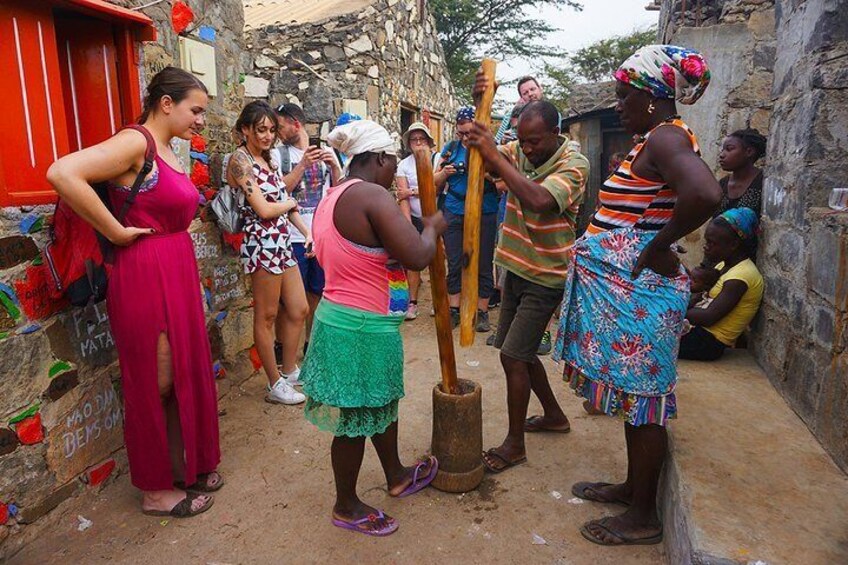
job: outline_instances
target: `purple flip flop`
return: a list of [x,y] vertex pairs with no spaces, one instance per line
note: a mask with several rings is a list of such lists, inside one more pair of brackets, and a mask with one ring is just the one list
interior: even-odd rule
[[385,514],[380,509],[377,514],[372,514],[360,519],[352,521],[341,520],[336,518],[332,519],[333,526],[361,533],[366,535],[382,537],[390,535],[399,529],[399,524],[392,517],[391,520],[385,527],[378,529],[363,529],[358,526],[370,522],[375,522],[386,518]]
[[414,471],[412,483],[402,492],[397,496],[401,498],[409,496],[416,493],[425,488],[434,480],[438,471],[439,464],[437,458],[433,456],[430,456],[428,461],[430,462],[430,472],[419,480],[419,471],[425,466],[427,462],[423,461],[417,464]]

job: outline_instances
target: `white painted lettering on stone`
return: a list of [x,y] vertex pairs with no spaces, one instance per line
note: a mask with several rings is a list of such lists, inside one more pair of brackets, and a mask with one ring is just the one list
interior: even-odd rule
[[195,253],[197,260],[213,259],[220,256],[220,250],[218,246],[210,243],[205,233],[195,232],[191,234],[195,249]]
[[121,422],[121,406],[117,399],[114,389],[108,388],[97,393],[93,399],[89,399],[67,416],[65,422],[67,430],[62,436],[64,459],[70,459],[80,450],[100,438],[104,430],[110,430]]

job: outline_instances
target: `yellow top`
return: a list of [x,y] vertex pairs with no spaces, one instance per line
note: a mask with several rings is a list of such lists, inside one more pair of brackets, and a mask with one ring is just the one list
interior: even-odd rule
[[[740,280],[746,283],[747,290],[732,311],[714,325],[705,329],[720,341],[730,347],[734,346],[737,338],[744,332],[759,309],[763,294],[764,286],[763,278],[756,266],[750,259],[746,259],[722,274],[717,282],[709,292],[709,297],[714,299],[721,293],[724,283],[731,280]],[[720,271],[724,264],[720,264],[716,266]]]

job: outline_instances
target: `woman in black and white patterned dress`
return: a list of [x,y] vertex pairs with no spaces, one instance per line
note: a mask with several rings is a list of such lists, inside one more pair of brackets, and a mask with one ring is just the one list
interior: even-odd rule
[[[297,202],[287,194],[282,178],[270,156],[270,150],[276,139],[277,115],[265,101],[255,101],[245,107],[236,123],[236,130],[245,140],[228,161],[227,175],[230,185],[240,187],[244,194],[241,208],[245,220],[243,241],[241,247],[241,259],[245,272],[251,275],[254,301],[254,337],[257,350],[269,382],[266,400],[273,403],[298,404],[305,401],[305,396],[293,387],[299,384],[299,369],[296,364],[298,342],[308,310],[308,305],[303,285],[290,242],[291,224],[305,235],[308,244],[311,240],[311,234],[297,211]],[[281,300],[285,305],[282,328],[283,356],[281,368],[277,365],[274,352],[275,324]]]

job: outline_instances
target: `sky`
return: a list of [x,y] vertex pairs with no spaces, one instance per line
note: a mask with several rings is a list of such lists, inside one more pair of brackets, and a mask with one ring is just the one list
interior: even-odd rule
[[[550,35],[551,42],[572,53],[599,40],[619,35],[625,35],[635,30],[642,30],[657,24],[658,12],[654,11],[650,12],[643,9],[651,0],[582,0],[583,12],[577,12],[569,8],[561,9],[549,7],[542,10],[542,17],[553,22],[562,30]],[[516,59],[500,63],[498,67],[498,78],[503,81],[516,79],[524,75],[533,73],[533,67],[525,60]],[[498,90],[498,99],[513,102],[517,97],[514,86]]]

